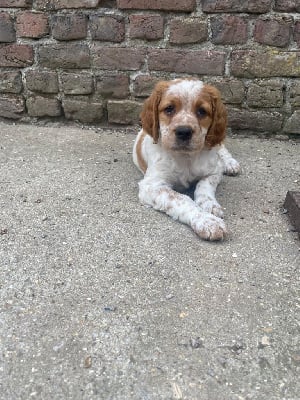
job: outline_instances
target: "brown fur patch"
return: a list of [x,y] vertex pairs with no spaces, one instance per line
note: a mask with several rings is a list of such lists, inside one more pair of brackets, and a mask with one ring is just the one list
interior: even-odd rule
[[209,85],[205,85],[202,92],[203,96],[209,96],[212,108],[212,122],[209,128],[206,138],[205,143],[207,148],[213,147],[222,143],[225,138],[226,134],[227,118],[227,112],[225,107],[221,100],[221,96],[219,91],[214,87]]
[[138,164],[141,170],[145,173],[147,169],[147,164],[143,157],[142,152],[142,145],[146,134],[144,130],[138,140],[136,147],[136,151]]
[[159,132],[159,121],[158,108],[163,94],[170,85],[170,83],[165,81],[160,81],[155,87],[150,97],[145,100],[141,115],[142,126],[146,133],[153,137],[153,142],[156,143],[158,142]]

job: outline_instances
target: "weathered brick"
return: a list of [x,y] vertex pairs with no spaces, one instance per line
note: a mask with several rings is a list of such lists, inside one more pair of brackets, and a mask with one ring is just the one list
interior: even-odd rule
[[22,82],[21,75],[19,71],[0,71],[0,92],[5,93],[16,93],[16,94],[21,92],[23,87]]
[[138,75],[134,81],[133,86],[133,94],[137,97],[148,97],[151,93],[154,87],[162,78],[158,77],[153,77],[149,75]]
[[260,81],[257,81],[253,83],[250,83],[248,90],[247,97],[247,102],[250,107],[256,107],[260,108],[267,107],[267,108],[274,107],[281,107],[283,104],[283,83],[279,81],[275,80],[264,80]]
[[97,40],[115,42],[120,42],[124,40],[125,36],[125,23],[123,17],[113,16],[105,16],[92,15],[90,18],[90,28],[92,39]]
[[94,45],[91,50],[91,54],[93,61],[93,66],[106,70],[137,70],[141,68],[144,63],[146,55],[146,50],[141,48],[110,47],[104,47],[100,45]]
[[169,41],[173,44],[182,44],[197,43],[201,42],[206,41],[208,37],[208,33],[207,22],[199,18],[173,18],[170,23],[170,37]]
[[17,14],[17,20],[16,24],[17,34],[20,37],[37,38],[41,38],[49,33],[48,17],[44,14],[35,12],[25,11]]
[[142,104],[138,102],[128,100],[126,101],[119,101],[115,100],[115,101],[110,100],[107,104],[108,118],[108,122],[111,123],[127,125],[135,124],[139,122],[139,116],[142,108]]
[[293,113],[287,120],[284,126],[283,131],[286,133],[294,134],[298,134],[300,137],[300,110],[297,110],[293,112]]
[[258,19],[256,22],[254,32],[254,40],[260,43],[273,46],[281,47],[285,47],[289,44],[290,40],[292,24],[292,18],[286,18],[282,17],[280,18],[262,19]]
[[32,64],[34,60],[33,57],[33,50],[32,46],[28,45],[14,44],[8,45],[0,45],[0,67],[26,67]]
[[211,18],[212,39],[211,39],[214,44],[243,44],[247,42],[248,36],[248,26],[246,18],[241,17],[232,15],[227,16],[216,16]]
[[129,36],[132,38],[151,40],[156,40],[164,37],[164,20],[162,16],[158,15],[153,15],[147,14],[145,15],[135,14],[129,16],[129,23],[130,21],[129,30]]
[[227,78],[225,79],[217,80],[213,80],[209,83],[218,88],[221,93],[223,101],[226,103],[231,104],[240,104],[244,101],[245,97],[245,87],[242,81],[241,81],[234,79]]
[[58,86],[58,80],[57,73],[53,71],[43,71],[32,69],[34,70],[29,70],[25,72],[25,76],[26,86],[30,91],[46,93],[57,93],[59,89]]
[[265,13],[269,11],[271,7],[272,0],[253,0],[249,1],[233,0],[202,0],[202,11],[211,13],[226,12],[238,12],[261,13]]
[[75,95],[79,95],[90,94],[93,92],[93,77],[91,73],[86,73],[81,71],[80,73],[62,73],[61,76],[62,89],[65,94]]
[[299,0],[275,0],[275,4],[274,8],[276,11],[289,12],[300,12],[300,4]]
[[225,65],[225,53],[220,51],[203,50],[195,51],[184,50],[166,49],[149,49],[149,56],[148,60],[149,70],[156,71],[165,71],[181,73],[195,73],[205,75],[221,75],[224,73]]
[[258,111],[250,110],[233,108],[229,107],[228,118],[228,125],[234,130],[245,130],[261,132],[268,132],[277,133],[281,130],[283,119],[282,114],[277,112]]
[[0,7],[17,8],[27,8],[32,6],[32,0],[0,0]]
[[31,96],[26,100],[26,104],[29,116],[36,117],[53,117],[60,116],[61,114],[61,106],[59,100],[55,98],[50,98],[39,96]]
[[63,101],[63,105],[65,116],[68,119],[73,120],[77,120],[85,123],[89,123],[100,122],[103,117],[103,106],[102,102],[98,101],[93,101],[88,98],[75,99],[71,98],[65,98]]
[[39,64],[44,67],[55,68],[63,68],[67,69],[80,68],[90,68],[90,63],[89,48],[87,44],[75,43],[67,43],[65,44],[43,44],[39,46],[38,53]]
[[300,21],[298,21],[295,23],[294,32],[294,39],[298,46],[299,48],[300,46]]
[[110,75],[100,76],[96,77],[96,93],[100,93],[103,97],[112,98],[124,98],[128,97],[129,93],[129,76],[122,74],[114,74]]
[[38,10],[47,10],[51,11],[52,10],[67,9],[74,8],[72,9],[85,8],[95,8],[99,5],[99,1],[101,2],[101,0],[46,0],[35,0],[35,8]]
[[25,107],[24,100],[22,96],[5,95],[1,95],[0,98],[0,117],[3,117],[13,119],[17,119],[21,118],[24,111],[25,111]]
[[156,10],[179,11],[193,11],[196,7],[196,0],[184,0],[186,1],[178,0],[117,0],[117,4],[118,8],[123,9],[135,9]]
[[9,13],[5,12],[0,12],[0,42],[14,42],[16,38],[16,35],[13,21]]
[[248,78],[259,77],[272,77],[276,76],[297,77],[300,75],[300,65],[299,60],[300,52],[277,51],[273,50],[266,51],[244,50],[236,50],[232,52],[231,63],[231,72],[233,76]]
[[291,85],[289,93],[291,106],[300,107],[300,82],[299,80],[297,81],[293,81]]
[[55,39],[60,40],[68,40],[81,39],[86,37],[87,33],[87,18],[85,15],[69,14],[62,15],[54,15],[51,20],[51,24],[52,34]]

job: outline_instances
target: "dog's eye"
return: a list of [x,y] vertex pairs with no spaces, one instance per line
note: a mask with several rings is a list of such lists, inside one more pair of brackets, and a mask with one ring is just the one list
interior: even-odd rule
[[173,115],[175,112],[175,107],[171,105],[167,106],[164,110],[167,115]]
[[196,112],[197,116],[201,118],[201,117],[205,117],[207,114],[206,110],[202,107],[199,107]]

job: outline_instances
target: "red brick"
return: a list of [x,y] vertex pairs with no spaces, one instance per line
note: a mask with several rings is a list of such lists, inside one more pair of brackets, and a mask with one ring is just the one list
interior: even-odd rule
[[91,54],[94,66],[106,70],[139,70],[145,62],[146,50],[141,48],[110,47],[105,47],[98,45],[94,45],[91,50]]
[[241,17],[230,15],[232,16],[220,16],[212,17],[211,19],[212,39],[211,39],[214,44],[243,44],[247,42],[248,36],[248,27],[247,20]]
[[36,38],[40,38],[48,34],[49,32],[48,19],[46,15],[41,13],[32,12],[28,11],[17,14],[17,24],[16,22],[17,35],[20,37]]
[[27,8],[31,6],[32,4],[32,0],[0,0],[0,7],[17,8]]
[[46,116],[53,117],[60,116],[61,114],[61,106],[59,100],[55,98],[51,98],[39,96],[30,96],[26,101],[26,105],[28,110],[28,114],[31,116],[36,117],[48,117]]
[[88,97],[80,96],[80,98],[68,97],[63,100],[63,106],[66,119],[74,120],[78,120],[85,123],[91,123],[100,122],[103,117],[103,106],[102,102],[90,100]]
[[202,42],[207,40],[208,34],[207,26],[207,22],[198,18],[176,18],[171,20],[170,25],[170,37],[169,41],[173,44],[182,44],[197,43]]
[[283,117],[281,113],[275,112],[270,112],[257,110],[252,110],[240,109],[228,107],[228,125],[234,130],[246,130],[262,132],[267,132],[278,133],[281,129],[283,121]]
[[67,14],[62,15],[54,15],[51,21],[51,25],[52,33],[53,37],[58,40],[66,40],[81,39],[86,37],[87,33],[87,18],[85,15]]
[[4,12],[0,12],[0,42],[14,42],[16,38],[16,36],[13,21],[9,13]]
[[37,92],[48,93],[57,93],[59,89],[58,86],[58,80],[57,73],[53,71],[45,71],[41,70],[32,69],[25,71],[25,76],[26,86],[29,90]]
[[19,71],[0,71],[0,92],[5,93],[19,93],[21,92],[23,87],[22,83],[21,74]]
[[257,108],[261,108],[282,107],[283,103],[283,83],[276,79],[272,80],[268,80],[264,79],[265,80],[252,81],[249,85],[247,93],[247,102],[248,106]]
[[132,38],[144,39],[149,40],[156,40],[164,37],[164,21],[162,16],[158,15],[152,15],[148,14],[144,15],[138,15],[134,14],[129,16],[130,25],[129,28],[129,36]]
[[1,95],[3,96],[0,96],[0,117],[3,117],[13,119],[17,119],[21,118],[24,111],[25,111],[25,107],[24,100],[22,96],[5,95]]
[[244,83],[241,81],[236,79],[226,78],[219,78],[217,79],[213,79],[207,83],[209,83],[217,88],[218,88],[221,93],[223,101],[227,104],[242,104],[245,98],[245,90]]
[[92,74],[88,72],[84,72],[80,71],[79,73],[62,73],[61,78],[62,89],[65,94],[76,95],[80,95],[91,94],[93,91],[93,78]]
[[223,75],[225,67],[225,53],[223,52],[206,50],[193,51],[185,50],[159,49],[151,50],[150,48],[148,60],[149,70],[156,71],[164,71],[182,73],[192,73],[204,75]]
[[300,46],[300,21],[298,21],[295,23],[294,32],[294,39],[296,42],[299,48]]
[[0,67],[26,67],[32,64],[34,60],[33,57],[33,50],[30,45],[12,44],[9,45],[0,45]]
[[96,93],[102,94],[100,95],[107,98],[125,98],[129,96],[129,76],[122,74],[110,74],[112,75],[98,76],[96,79]]
[[42,0],[36,0],[35,3],[35,8],[38,10],[50,10],[68,9],[73,8],[71,9],[86,8],[96,8],[102,0],[46,0],[48,1]]
[[124,40],[125,34],[125,23],[123,17],[114,16],[105,16],[92,15],[90,18],[90,28],[92,39],[97,40],[115,42],[120,42]]
[[149,75],[138,75],[134,81],[133,86],[133,94],[137,97],[148,97],[151,93],[156,83],[157,83],[163,78],[157,77],[153,77]]
[[275,4],[274,8],[276,11],[289,12],[300,12],[300,4],[299,0],[275,0]]
[[261,13],[265,13],[271,10],[271,6],[272,0],[252,0],[248,1],[234,0],[202,0],[202,11],[211,13],[218,12],[238,12]]
[[236,50],[232,52],[231,59],[231,73],[233,76],[246,78],[261,77],[275,77],[279,76],[292,77],[299,77],[300,73],[300,67],[299,60],[300,52],[278,51],[272,49],[268,51],[244,50]]
[[255,25],[254,34],[254,40],[262,44],[280,47],[285,47],[289,44],[291,35],[292,19],[283,18],[261,19],[257,20]]
[[68,69],[77,68],[81,69],[90,67],[90,63],[89,48],[87,44],[83,43],[74,43],[70,43],[62,44],[41,44],[38,50],[38,54],[39,64],[44,67],[53,68],[63,68]]
[[196,6],[196,0],[184,0],[186,1],[178,0],[117,0],[117,7],[121,9],[134,9],[157,10],[180,11],[193,11]]
[[115,100],[115,101],[110,100],[107,104],[108,118],[108,122],[110,123],[126,125],[137,124],[139,121],[139,116],[142,108],[142,104],[138,102],[129,100],[125,101],[119,101]]

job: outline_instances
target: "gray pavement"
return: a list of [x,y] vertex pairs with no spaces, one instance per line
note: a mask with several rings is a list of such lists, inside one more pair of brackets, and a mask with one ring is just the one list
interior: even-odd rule
[[225,219],[230,232],[228,239],[220,244],[201,241],[190,228],[138,203],[137,184],[141,176],[131,161],[131,149],[135,135],[121,130],[81,129],[75,126],[55,126],[45,127],[7,124],[0,122],[0,200],[1,204],[0,237],[1,244],[0,285],[1,306],[0,321],[0,399],[100,399],[127,400],[186,399],[191,400],[300,399],[299,288],[300,242],[281,209],[287,190],[298,189],[300,180],[299,145],[289,141],[262,140],[257,138],[228,139],[228,147],[242,164],[242,173],[236,177],[225,177],[218,191],[218,199],[225,209]]

